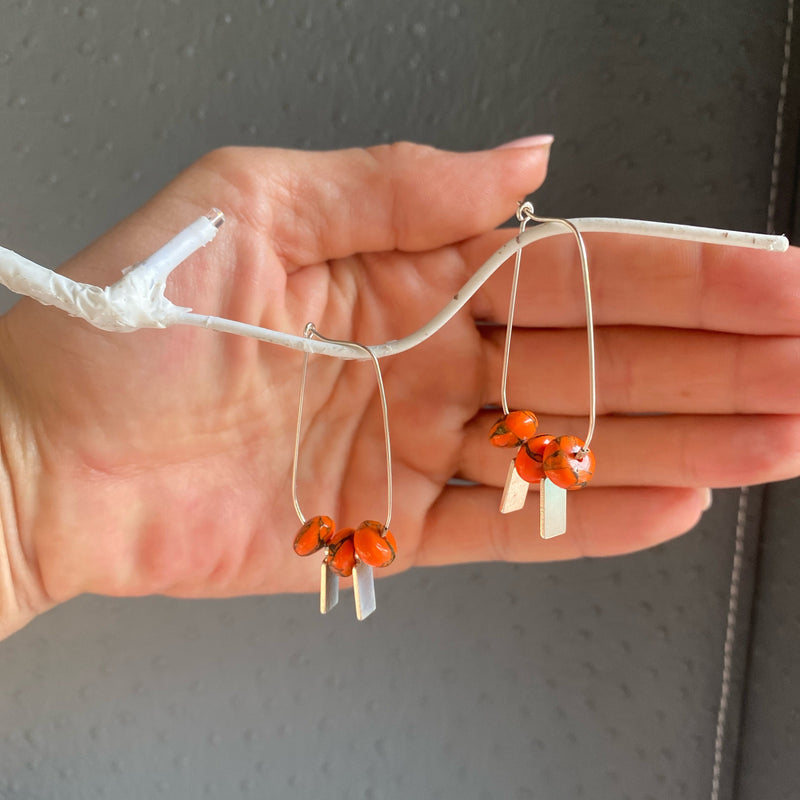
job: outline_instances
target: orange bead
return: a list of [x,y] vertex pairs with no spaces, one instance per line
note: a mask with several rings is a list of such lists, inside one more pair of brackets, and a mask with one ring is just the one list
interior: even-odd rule
[[515,447],[527,441],[535,435],[538,425],[538,421],[534,413],[526,409],[510,412],[495,423],[490,431],[489,437],[492,444],[497,447]]
[[549,434],[540,434],[527,441],[520,449],[515,459],[515,467],[518,474],[526,481],[530,483],[541,481],[545,476],[543,465],[543,453],[546,447],[553,441],[554,437]]
[[352,537],[354,533],[354,528],[343,528],[336,531],[334,535],[328,539],[326,543],[330,546],[332,546],[340,543],[346,539]]
[[584,451],[584,442],[576,436],[561,436],[555,438],[545,449],[543,455],[543,466],[545,474],[554,484],[562,488],[571,490],[583,488],[591,481],[595,466],[595,457],[591,450]]
[[353,542],[353,538],[349,537],[334,545],[329,545],[328,554],[325,561],[333,572],[342,577],[350,577],[355,566],[356,560]]
[[334,535],[335,528],[333,520],[326,516],[317,516],[308,520],[301,528],[295,538],[293,546],[294,550],[298,555],[306,556],[318,551],[325,545],[330,537]]
[[362,523],[356,530],[353,538],[356,554],[361,561],[373,567],[385,567],[392,563],[396,556],[396,541],[392,533],[381,524],[375,521],[369,520]]

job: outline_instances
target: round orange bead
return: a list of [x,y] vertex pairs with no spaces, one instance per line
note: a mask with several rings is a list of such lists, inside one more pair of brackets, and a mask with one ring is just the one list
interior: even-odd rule
[[562,488],[571,490],[585,487],[592,479],[595,466],[595,457],[591,450],[584,451],[584,442],[576,436],[561,436],[555,438],[545,449],[543,455],[543,466],[545,474],[554,484]]
[[336,531],[325,543],[331,546],[339,544],[346,539],[352,537],[354,533],[354,528],[343,528]]
[[392,563],[396,556],[396,541],[392,533],[381,524],[375,521],[369,520],[362,523],[356,530],[353,538],[356,554],[361,561],[373,567],[385,567]]
[[549,434],[540,434],[527,441],[520,449],[515,459],[515,467],[518,474],[525,480],[530,483],[541,481],[545,476],[543,465],[543,453],[546,447],[553,441],[554,437]]
[[333,520],[326,516],[317,516],[308,520],[301,528],[295,538],[293,546],[294,550],[298,555],[307,556],[321,549],[334,534],[335,528]]
[[328,554],[325,561],[333,572],[342,577],[350,577],[355,566],[356,560],[353,542],[353,538],[349,537],[334,545],[329,545]]
[[515,447],[527,441],[535,435],[538,425],[538,421],[534,413],[526,409],[510,412],[495,423],[490,431],[489,437],[492,444],[497,447]]

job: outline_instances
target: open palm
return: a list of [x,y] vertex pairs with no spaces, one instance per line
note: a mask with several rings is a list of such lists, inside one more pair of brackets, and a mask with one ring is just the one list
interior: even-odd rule
[[[536,504],[507,517],[496,511],[509,456],[490,447],[486,438],[498,399],[509,272],[499,273],[443,331],[412,351],[383,360],[394,451],[394,532],[399,543],[395,568],[469,560],[533,560],[619,553],[654,544],[691,528],[705,507],[708,487],[772,480],[798,472],[798,291],[797,254],[782,256],[600,235],[587,237],[597,296],[599,401],[596,487],[570,495],[570,533],[545,543],[535,535]],[[318,576],[317,560],[295,557],[290,544],[299,525],[291,501],[291,468],[302,354],[192,327],[109,334],[25,300],[2,320],[0,366],[6,475],[0,504],[19,626],[34,613],[82,592],[207,596],[313,590]],[[185,172],[147,205],[63,267],[75,279],[104,286],[211,206],[222,207],[228,220],[215,242],[174,271],[166,293],[173,303],[299,335],[309,320],[326,336],[371,344],[402,337],[429,320],[510,232],[494,230],[544,178],[548,146],[535,145],[456,155],[410,145],[316,154],[277,150],[233,149],[214,152]],[[300,459],[300,501],[307,516],[327,513],[342,527],[385,516],[386,481],[382,421],[372,365],[311,356]],[[585,336],[574,242],[559,236],[526,253],[509,389],[511,404],[536,410],[547,432],[582,434],[586,421]],[[734,457],[780,440],[779,454]],[[767,268],[782,275],[768,283],[758,278]],[[473,485],[451,485],[456,476]]]

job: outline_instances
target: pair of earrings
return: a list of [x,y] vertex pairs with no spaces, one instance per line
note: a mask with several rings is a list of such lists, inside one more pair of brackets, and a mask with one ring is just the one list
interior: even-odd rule
[[383,417],[386,455],[387,485],[387,515],[383,523],[373,520],[365,520],[356,528],[336,528],[334,521],[328,516],[320,515],[307,519],[300,508],[297,490],[297,473],[302,419],[309,353],[305,351],[298,409],[292,476],[292,490],[294,507],[302,525],[294,540],[294,551],[303,557],[321,551],[325,554],[321,566],[320,589],[320,612],[326,615],[338,602],[340,577],[352,577],[357,620],[363,620],[376,609],[373,568],[386,567],[394,561],[397,549],[396,540],[389,529],[392,513],[392,470],[391,447],[386,396],[379,361],[370,349],[358,343],[335,340],[323,337],[310,322],[303,333],[306,338],[313,337],[328,343],[352,348],[367,354],[375,369]]
[[509,467],[500,508],[501,514],[523,509],[530,484],[538,483],[540,495],[540,536],[546,540],[567,532],[567,491],[585,487],[592,479],[595,467],[595,458],[589,446],[593,436],[596,419],[596,394],[594,328],[587,253],[582,236],[574,224],[566,219],[537,217],[530,202],[519,205],[517,216],[520,226],[517,242],[530,221],[564,224],[576,238],[580,257],[585,297],[589,358],[589,428],[585,441],[571,435],[538,434],[538,421],[535,414],[528,410],[509,410],[507,398],[507,382],[512,331],[521,259],[521,247],[516,253],[505,341],[501,385],[501,400],[504,416],[493,425],[488,438],[495,447],[519,448]]
[[[596,421],[596,394],[594,329],[587,254],[583,238],[576,226],[569,219],[536,217],[532,204],[525,202],[518,207],[517,218],[520,223],[518,243],[529,222],[564,224],[576,238],[580,256],[585,298],[589,357],[589,428],[585,441],[571,435],[538,434],[538,419],[530,410],[510,410],[507,398],[507,384],[513,323],[521,260],[521,246],[516,252],[504,350],[501,389],[501,399],[504,416],[494,424],[490,432],[490,441],[494,446],[518,449],[509,467],[500,508],[502,514],[523,509],[530,484],[538,482],[540,491],[540,535],[546,539],[566,533],[566,492],[587,486],[594,473],[595,458],[590,448]],[[299,401],[292,475],[292,490],[294,507],[302,526],[294,538],[294,551],[303,557],[324,550],[320,582],[320,612],[326,614],[338,603],[339,577],[352,577],[357,619],[363,620],[376,609],[373,568],[386,567],[395,560],[397,544],[389,528],[392,514],[392,474],[391,447],[386,396],[379,362],[374,352],[364,345],[323,337],[310,322],[303,331],[305,337],[361,351],[371,359],[376,374],[384,426],[387,480],[387,515],[384,523],[366,519],[356,528],[336,528],[333,518],[323,515],[306,518],[299,505],[297,489],[297,470],[309,352],[305,351]]]

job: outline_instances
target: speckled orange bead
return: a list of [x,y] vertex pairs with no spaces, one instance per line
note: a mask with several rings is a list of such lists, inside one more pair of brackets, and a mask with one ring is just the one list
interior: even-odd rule
[[546,477],[559,487],[570,490],[584,488],[592,479],[595,466],[595,457],[591,450],[581,453],[584,447],[584,442],[576,436],[558,436],[545,449],[543,455],[543,466]]
[[353,528],[343,528],[336,531],[325,543],[331,546],[339,544],[346,539],[352,537],[355,532]]
[[538,482],[544,479],[545,475],[543,467],[543,452],[555,437],[549,434],[541,434],[532,438],[521,447],[515,459],[515,467],[518,474],[525,480],[530,483]]
[[329,565],[331,570],[341,577],[350,577],[355,566],[356,559],[352,536],[333,545],[329,545],[329,551],[324,563]]
[[525,409],[510,412],[495,423],[490,431],[489,436],[491,443],[497,447],[515,447],[527,441],[535,435],[538,425],[538,421],[534,413]]
[[393,534],[380,523],[372,520],[363,522],[356,530],[353,538],[356,554],[361,561],[373,567],[386,567],[395,560],[397,545]]
[[295,538],[293,546],[294,550],[298,555],[307,556],[321,549],[334,534],[335,528],[333,520],[326,516],[316,516],[309,519],[301,528]]

